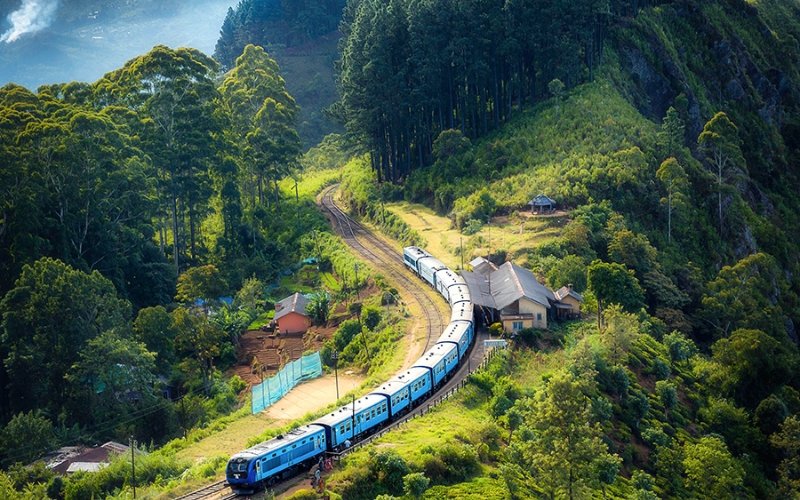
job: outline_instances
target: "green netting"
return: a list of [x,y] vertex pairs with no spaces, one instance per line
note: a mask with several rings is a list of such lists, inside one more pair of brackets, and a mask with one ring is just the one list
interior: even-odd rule
[[254,414],[263,410],[280,399],[301,381],[315,378],[322,374],[322,367],[320,355],[316,352],[302,357],[285,365],[276,375],[267,379],[262,383],[252,387],[252,410]]

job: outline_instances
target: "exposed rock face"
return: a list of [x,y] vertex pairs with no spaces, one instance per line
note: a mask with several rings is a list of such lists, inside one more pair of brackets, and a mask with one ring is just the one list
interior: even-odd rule
[[640,113],[652,120],[658,122],[665,116],[668,109],[673,103],[675,95],[667,79],[656,71],[639,50],[635,48],[624,48],[622,54],[626,57],[630,71],[638,77],[640,85],[648,97],[648,101],[639,106]]

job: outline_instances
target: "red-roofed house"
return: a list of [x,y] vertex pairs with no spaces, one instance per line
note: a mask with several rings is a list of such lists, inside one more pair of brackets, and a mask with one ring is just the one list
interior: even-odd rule
[[273,319],[277,326],[277,333],[301,333],[307,331],[313,321],[307,316],[306,309],[309,301],[300,293],[295,294],[282,300],[275,304],[275,314]]

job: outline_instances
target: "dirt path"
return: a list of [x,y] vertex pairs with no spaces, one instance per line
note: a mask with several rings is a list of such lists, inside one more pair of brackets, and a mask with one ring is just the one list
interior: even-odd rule
[[[292,389],[288,394],[265,410],[266,416],[274,420],[277,425],[284,425],[303,416],[307,413],[316,411],[336,401],[336,379],[333,373],[301,384]],[[338,376],[339,393],[342,397],[349,392],[356,389],[362,384],[364,377],[340,372]]]

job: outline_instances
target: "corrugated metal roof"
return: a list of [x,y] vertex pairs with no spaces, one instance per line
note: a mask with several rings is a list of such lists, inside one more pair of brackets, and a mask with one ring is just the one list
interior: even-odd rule
[[492,273],[489,278],[492,295],[497,309],[502,309],[512,304],[521,298],[524,297],[549,309],[552,301],[556,300],[552,291],[537,281],[533,273],[510,262],[506,262],[497,271]]
[[461,271],[461,274],[468,286],[472,302],[476,305],[496,309],[494,298],[492,297],[487,276],[481,274],[465,271]]
[[500,310],[505,308],[524,297],[549,309],[556,298],[551,290],[537,281],[533,273],[510,262],[506,262],[495,271],[487,275],[465,271],[461,272],[469,288],[473,304]]
[[527,205],[540,206],[555,205],[556,201],[543,194],[539,194],[533,199]]
[[276,303],[276,311],[274,317],[275,322],[282,317],[292,312],[295,312],[304,316],[307,316],[306,309],[309,301],[300,293],[295,293],[295,294]]
[[468,264],[472,266],[473,272],[483,275],[487,275],[494,271],[498,269],[493,263],[482,257],[478,257]]

